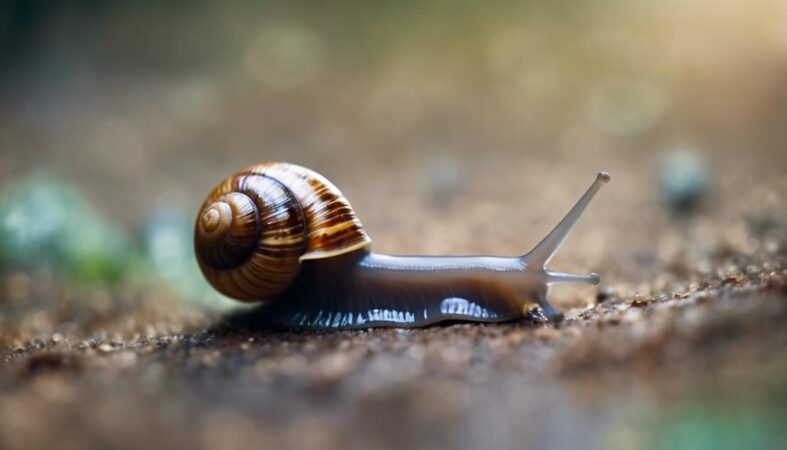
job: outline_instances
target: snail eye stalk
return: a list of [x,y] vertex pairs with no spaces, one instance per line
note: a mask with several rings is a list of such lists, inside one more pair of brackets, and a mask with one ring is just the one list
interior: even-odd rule
[[[587,190],[567,214],[543,240],[530,252],[522,257],[528,266],[534,268],[538,267],[546,270],[546,266],[559,249],[565,239],[595,195],[600,189],[605,184],[610,180],[610,175],[605,172],[599,172],[595,180]],[[592,274],[587,276],[560,274],[555,273],[556,281],[564,281],[577,282],[578,278],[587,277],[588,281],[592,283]]]

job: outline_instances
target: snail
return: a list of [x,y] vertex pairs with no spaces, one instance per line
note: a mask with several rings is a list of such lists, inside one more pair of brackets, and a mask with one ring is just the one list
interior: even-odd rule
[[294,164],[275,162],[251,166],[225,179],[208,195],[198,214],[195,227],[195,252],[202,272],[215,289],[228,296],[246,302],[263,302],[258,313],[268,325],[293,329],[341,329],[383,327],[418,327],[445,321],[501,322],[524,317],[535,301],[548,321],[559,322],[564,317],[547,302],[547,288],[554,283],[584,283],[597,285],[601,278],[595,273],[579,275],[549,271],[546,266],[593,197],[610,176],[602,172],[557,226],[531,252],[519,257],[473,256],[389,256],[370,252],[369,238],[348,201],[332,183],[314,171]]

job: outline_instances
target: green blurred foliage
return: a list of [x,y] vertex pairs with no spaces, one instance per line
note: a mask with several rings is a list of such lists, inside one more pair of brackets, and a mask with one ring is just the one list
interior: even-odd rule
[[8,187],[0,199],[0,262],[7,266],[31,267],[36,265],[47,264],[61,270],[77,282],[94,283],[114,283],[123,278],[131,266],[134,255],[133,246],[124,231],[108,222],[73,187],[47,174],[39,173],[21,179]]
[[779,436],[778,431],[784,423],[779,423],[778,414],[772,410],[763,409],[749,410],[743,409],[727,410],[723,408],[704,408],[696,407],[676,411],[674,415],[668,416],[664,423],[659,426],[653,441],[655,448],[661,450],[675,449],[712,450],[767,449],[781,448],[786,442],[782,440],[787,436],[784,432]]

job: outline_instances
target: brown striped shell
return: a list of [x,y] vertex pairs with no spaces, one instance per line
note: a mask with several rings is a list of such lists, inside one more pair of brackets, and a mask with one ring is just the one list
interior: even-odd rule
[[369,246],[370,240],[347,200],[331,182],[315,172],[303,167],[287,163],[265,163],[247,168],[224,180],[210,193],[200,209],[195,228],[195,247],[198,263],[203,273],[213,286],[225,295],[244,301],[260,301],[273,298],[287,290],[296,277],[303,260],[326,258],[346,253]]

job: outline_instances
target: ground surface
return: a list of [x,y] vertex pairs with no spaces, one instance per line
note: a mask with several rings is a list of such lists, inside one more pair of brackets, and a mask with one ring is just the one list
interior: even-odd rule
[[[233,329],[219,315],[190,307],[160,289],[131,285],[112,292],[66,289],[45,273],[12,271],[5,279],[5,305],[0,342],[0,448],[63,448],[259,448],[263,443],[272,448],[425,448],[542,447],[666,448],[687,444],[734,448],[752,443],[768,449],[787,442],[783,425],[787,416],[787,274],[784,269],[785,231],[782,212],[762,205],[783,205],[781,194],[771,188],[738,190],[722,181],[705,212],[677,218],[645,198],[636,175],[622,173],[604,190],[551,266],[569,270],[599,270],[605,278],[598,290],[573,287],[554,291],[553,300],[567,312],[567,320],[557,328],[534,319],[496,325],[456,324],[413,330],[392,329],[330,333],[294,333]],[[515,194],[493,207],[472,199],[475,181],[445,209],[422,208],[426,217],[414,216],[415,224],[393,222],[374,234],[389,234],[380,246],[390,248],[420,223],[435,242],[428,244],[402,239],[404,250],[449,253],[465,244],[470,252],[486,247],[511,255],[510,242],[534,242],[563,212],[593,174],[578,173],[565,189],[551,189],[545,179],[543,202],[528,201],[534,208],[512,215],[514,226],[492,225],[499,232],[472,237],[497,210],[520,202]],[[419,198],[403,198],[393,209],[419,208]],[[644,217],[614,203],[616,198],[645,209]],[[521,235],[515,228],[530,220],[536,225]],[[471,208],[466,227],[453,224]],[[511,185],[522,184],[512,169]],[[780,186],[777,180],[764,178],[768,186]]]

